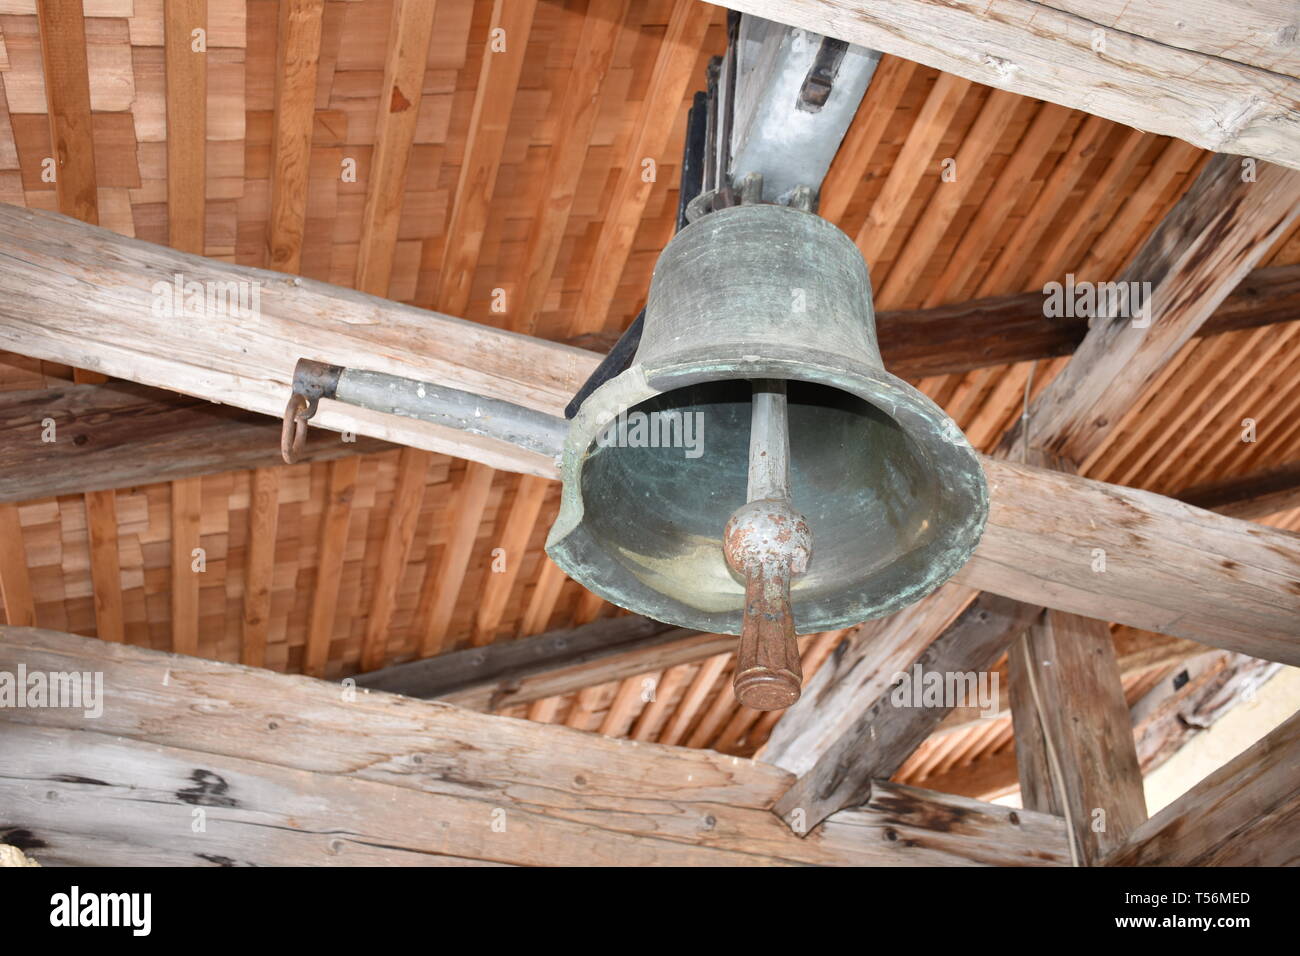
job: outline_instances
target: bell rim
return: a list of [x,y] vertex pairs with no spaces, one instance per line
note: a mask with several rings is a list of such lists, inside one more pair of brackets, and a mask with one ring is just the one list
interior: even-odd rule
[[[976,550],[987,525],[989,506],[987,479],[979,455],[954,422],[950,431],[957,440],[936,437],[952,420],[934,401],[884,369],[849,368],[840,357],[793,348],[767,350],[763,357],[701,361],[685,355],[652,368],[637,363],[593,392],[572,422],[562,461],[563,490],[560,511],[546,543],[547,554],[565,573],[612,604],[674,626],[714,633],[739,634],[741,626],[741,611],[712,613],[697,610],[647,587],[646,591],[662,600],[650,608],[629,606],[626,594],[611,587],[575,556],[586,518],[581,488],[581,472],[590,446],[619,413],[665,393],[696,384],[762,378],[804,381],[839,389],[881,409],[910,432],[936,465],[947,464],[945,482],[960,481],[970,484],[972,507],[964,513],[964,521],[947,529],[935,551],[934,572],[882,603],[855,605],[840,615],[796,622],[799,633],[815,633],[844,628],[898,612],[934,592],[961,570]],[[935,456],[936,441],[955,449],[956,455]],[[619,567],[617,558],[598,546],[611,570]],[[735,618],[734,626],[719,626],[719,617]],[[599,545],[594,535],[587,534],[588,541]]]

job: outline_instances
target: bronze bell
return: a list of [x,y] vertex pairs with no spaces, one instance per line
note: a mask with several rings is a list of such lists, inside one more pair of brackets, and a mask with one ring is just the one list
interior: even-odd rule
[[964,565],[980,538],[987,516],[987,486],[977,456],[954,422],[927,397],[884,370],[878,348],[867,267],[854,243],[831,223],[807,211],[780,205],[736,205],[705,215],[678,233],[659,257],[649,291],[644,329],[633,365],[587,397],[571,424],[562,460],[563,498],[546,550],[566,573],[614,604],[662,621],[707,632],[743,634],[735,685],[741,702],[763,710],[786,706],[798,696],[800,675],[793,635],[842,628],[899,610],[933,591]]

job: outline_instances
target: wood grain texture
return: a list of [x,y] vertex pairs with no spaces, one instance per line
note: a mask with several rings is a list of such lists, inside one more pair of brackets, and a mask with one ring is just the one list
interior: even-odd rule
[[35,626],[36,618],[22,528],[17,507],[10,503],[0,503],[0,540],[5,543],[0,549],[0,596],[3,600],[7,624],[14,626]]
[[[885,6],[859,0],[736,0],[733,8],[909,59],[980,83],[1098,114],[1120,123],[1179,138],[1209,150],[1257,157],[1300,168],[1300,121],[1300,81],[1293,76],[1177,47],[1181,30],[1170,37],[1156,20],[1142,25],[1157,35],[1151,37],[1111,27],[1104,8],[1094,8],[1090,0],[1073,2],[1078,13],[1065,13],[1033,0],[1004,0],[993,9],[981,0],[897,0]],[[1230,3],[1220,2],[1210,22],[1245,20]],[[1099,54],[1093,45],[1100,40],[1104,51]],[[1163,3],[1166,12],[1182,8]]]
[[[1300,535],[1216,514],[1158,495],[986,457],[981,460],[990,484],[990,521],[975,553],[954,579],[959,583],[1029,603],[1128,625],[1284,663],[1300,664]],[[1098,550],[1105,553],[1105,571],[1094,570]]]
[[275,76],[275,121],[272,145],[271,195],[267,239],[267,267],[279,271],[296,274],[300,271],[310,174],[310,153],[325,0],[287,0],[280,4],[277,44],[277,68]]
[[[917,667],[922,675],[976,674],[987,671],[1029,622],[1035,609],[1021,603],[985,594],[974,601],[933,642],[900,667],[898,654],[885,655],[878,645],[867,652],[861,644],[882,645],[888,637],[903,638],[911,628],[898,621],[893,628],[859,628],[836,649],[833,666],[823,667],[814,679],[818,696],[803,695],[817,705],[797,703],[774,728],[775,746],[771,737],[763,752],[764,758],[807,766],[810,755],[816,759],[777,804],[776,811],[787,820],[800,809],[809,828],[839,809],[859,804],[871,794],[874,780],[889,780],[915,750],[935,730],[954,705],[950,699],[935,706],[900,706],[894,696],[898,684],[915,680]],[[880,691],[849,693],[835,684],[846,679],[859,689],[863,687],[862,669],[851,666],[870,657],[893,670],[876,670],[871,687]],[[815,736],[815,729],[827,725],[843,726],[852,720],[838,737]],[[833,699],[841,710],[832,712],[826,701]],[[804,728],[796,740],[790,731]],[[922,626],[911,633],[929,633]],[[792,754],[790,746],[802,748]]]
[[125,639],[121,575],[118,547],[118,525],[115,493],[111,491],[96,491],[85,494],[85,503],[92,578],[94,589],[96,636],[102,640],[121,642]]
[[266,648],[270,625],[272,596],[274,581],[281,470],[277,468],[258,468],[251,473],[250,505],[248,509],[248,553],[245,578],[240,657],[241,664],[256,667],[264,666]]
[[[23,501],[245,469],[265,468],[282,464],[279,451],[280,423],[273,418],[134,383],[115,382],[101,385],[61,383],[49,388],[0,392],[0,501]],[[394,446],[363,436],[345,443],[337,432],[312,429],[300,460],[308,462],[388,450]],[[45,419],[53,419],[55,441],[41,441]]]
[[316,578],[313,585],[313,592],[302,672],[315,676],[323,674],[330,655],[330,643],[333,637],[338,598],[338,589],[343,567],[352,509],[352,500],[355,493],[359,468],[359,458],[343,458],[330,465],[327,503],[320,527]]
[[654,184],[645,178],[646,159],[664,167],[678,160],[667,152],[669,137],[681,114],[681,105],[689,85],[700,80],[694,73],[704,35],[713,15],[713,6],[693,0],[674,0],[665,34],[660,47],[615,190],[597,240],[591,267],[587,273],[570,328],[571,336],[604,329],[610,318],[609,311]]
[[[29,669],[103,671],[105,712],[90,731],[81,713],[62,708],[7,710],[4,730],[9,747],[30,755],[23,778],[0,777],[11,819],[47,841],[65,862],[91,862],[104,840],[100,814],[110,803],[140,857],[155,860],[209,852],[173,827],[200,799],[231,841],[213,854],[239,862],[271,862],[278,849],[303,862],[414,862],[411,853],[522,864],[727,864],[1060,865],[1064,859],[1063,830],[1055,818],[885,785],[865,808],[835,816],[815,834],[801,840],[767,809],[790,777],[777,768],[705,751],[619,741],[551,725],[472,713],[452,706],[372,693],[345,700],[335,684],[35,630],[7,628],[0,632],[0,668],[12,670],[21,659]],[[84,783],[65,783],[56,814],[44,796],[61,774],[64,780],[100,780],[123,799],[105,802],[101,785],[88,800]],[[360,839],[310,836],[342,818]],[[288,828],[268,846],[263,812]],[[102,851],[118,862],[126,851],[119,839]],[[412,818],[437,822],[412,832]],[[494,809],[506,826],[493,829]]]
[[82,0],[41,0],[36,6],[40,24],[41,52],[56,174],[56,189],[60,213],[98,225],[98,203],[85,25]]
[[391,276],[408,166],[419,110],[436,5],[425,0],[395,0],[392,10],[383,81],[378,103],[376,141],[367,182],[367,192],[354,285],[359,290],[381,296],[387,295]]
[[201,549],[200,524],[202,514],[201,479],[196,477],[171,481],[171,594],[173,649],[176,653],[195,655],[199,651],[199,600],[200,574],[205,573],[207,554],[195,554]]
[[1300,714],[1295,715],[1188,791],[1139,827],[1105,862],[1114,866],[1296,866],[1300,861],[1300,793],[1294,784],[1300,763]]
[[[1150,284],[1150,298],[1141,320],[1129,315],[1112,317],[1100,314],[1065,370],[1030,404],[1029,444],[1046,448],[1083,468],[1100,449],[1110,432],[1171,359],[1300,214],[1300,172],[1260,163],[1254,181],[1244,181],[1241,157],[1217,155],[1138,252],[1117,282]],[[1022,441],[1019,427],[1008,434],[999,449],[1006,454]]]
[[1041,789],[1050,783],[1055,793],[1054,804],[1060,807],[1073,831],[1081,865],[1094,865],[1117,847],[1147,818],[1140,771],[1129,716],[1109,628],[1103,622],[1048,610],[1011,648],[1017,679],[1012,685],[1012,707],[1017,737],[1029,721],[1038,721],[1039,731],[1032,738],[1041,740],[1046,752],[1046,781],[1034,762],[1033,785],[1021,778],[1027,808],[1042,811]]
[[207,31],[207,0],[164,0],[166,86],[166,117],[168,242],[174,249],[201,254],[205,251],[206,205],[206,154],[208,55],[206,49],[196,50],[195,30]]

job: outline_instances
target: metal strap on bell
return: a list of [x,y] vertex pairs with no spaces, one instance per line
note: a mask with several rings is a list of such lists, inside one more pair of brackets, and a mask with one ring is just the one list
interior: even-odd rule
[[964,565],[980,538],[987,516],[987,486],[977,456],[954,422],[928,398],[885,370],[878,350],[867,267],[854,243],[831,223],[803,209],[756,203],[712,211],[678,233],[658,259],[649,292],[642,336],[633,365],[587,397],[571,424],[562,460],[563,494],[560,514],[549,535],[547,552],[566,573],[614,604],[672,624],[717,633],[740,634],[746,610],[746,575],[728,557],[724,532],[737,509],[749,502],[756,382],[782,384],[783,425],[788,421],[788,506],[810,531],[810,558],[786,577],[795,633],[842,628],[899,610],[933,591]]

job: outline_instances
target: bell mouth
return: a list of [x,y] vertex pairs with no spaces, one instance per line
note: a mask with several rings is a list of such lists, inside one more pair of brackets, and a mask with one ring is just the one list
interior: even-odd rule
[[[903,401],[889,382],[882,381],[878,400],[823,382],[787,378],[792,505],[806,517],[813,532],[813,555],[806,573],[794,581],[791,597],[796,629],[802,634],[843,627],[897,610],[931,592],[963,564],[981,533],[987,508],[982,469],[963,437],[942,434],[943,413],[922,397],[927,408]],[[689,383],[657,394],[598,424],[580,466],[581,523],[570,538],[552,543],[552,556],[583,583],[615,603],[665,621],[712,632],[739,633],[745,590],[724,559],[722,536],[729,515],[746,501],[752,389],[750,378],[739,377]]]

